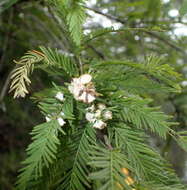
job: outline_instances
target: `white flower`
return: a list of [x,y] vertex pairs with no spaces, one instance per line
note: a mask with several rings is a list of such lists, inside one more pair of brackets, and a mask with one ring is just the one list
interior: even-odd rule
[[95,117],[99,118],[101,115],[101,110],[96,110],[95,115]]
[[88,121],[93,123],[93,121],[94,123],[96,119],[94,114],[89,112],[87,112],[85,118],[86,116],[86,118]]
[[94,98],[96,97],[88,93],[87,95],[86,102],[89,103],[93,102],[96,98]]
[[87,94],[88,93],[84,92],[78,97],[78,100],[80,100],[84,102],[85,102],[87,98]]
[[75,99],[79,100],[78,99],[81,93],[84,89],[85,88],[83,84],[82,85],[79,78],[74,78],[70,85],[68,87],[69,91],[74,95]]
[[89,84],[87,83],[91,82],[92,78],[92,76],[88,74],[83,74],[85,75],[81,75],[79,79],[80,79],[80,83],[83,84]]
[[69,91],[73,94],[74,98],[77,100],[83,101],[85,103],[89,103],[93,102],[96,98],[95,97],[95,93],[96,95],[95,89],[92,83],[91,82],[92,76],[88,74],[84,74],[78,78],[73,78],[72,82],[71,83],[68,87]]
[[55,97],[56,98],[61,101],[65,100],[64,99],[64,94],[60,92],[58,92]]
[[85,109],[88,111],[89,111],[93,112],[95,109],[94,103],[93,105]]
[[68,90],[71,91],[69,92],[73,94],[74,86],[73,87],[72,82],[68,87]]
[[106,127],[106,123],[101,120],[97,120],[94,124],[93,127],[98,129],[102,129]]
[[108,120],[111,119],[112,119],[112,112],[110,111],[106,111],[106,113],[105,111],[103,115],[104,119]]
[[100,110],[104,110],[106,107],[106,105],[101,103],[100,104],[99,102],[98,107]]
[[47,115],[45,118],[47,122],[51,121],[51,117],[50,119]]
[[57,120],[60,126],[62,126],[66,123],[60,116]]
[[64,112],[60,112],[60,115],[63,116],[65,115]]
[[90,103],[94,101],[95,99],[96,98],[92,95],[84,91],[78,98],[77,96],[77,99],[86,103]]

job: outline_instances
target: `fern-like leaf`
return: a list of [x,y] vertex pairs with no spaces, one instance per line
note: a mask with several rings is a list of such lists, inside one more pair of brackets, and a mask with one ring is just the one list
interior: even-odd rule
[[71,139],[70,142],[69,146],[70,150],[70,154],[69,156],[73,159],[71,169],[67,172],[63,178],[62,183],[59,187],[58,190],[78,190],[76,189],[86,190],[86,187],[90,187],[89,179],[88,178],[89,170],[87,166],[89,159],[88,150],[89,152],[90,146],[90,145],[94,143],[96,140],[95,131],[91,126],[87,125],[85,128],[81,129],[74,134]]
[[[180,75],[176,72],[175,73],[174,69],[167,64],[163,64],[163,59],[159,58],[161,57],[153,56],[149,56],[144,62],[140,63],[136,63],[132,61],[105,61],[92,66],[96,68],[98,68],[98,66],[101,70],[102,66],[104,70],[105,69],[108,67],[114,66],[116,67],[120,67],[121,71],[119,72],[123,74],[125,73],[125,68],[130,67],[128,68],[133,68],[135,73],[142,74],[145,76],[149,79],[159,83],[162,83],[171,88],[175,89],[176,92],[181,92],[181,88],[180,87],[177,83],[180,79]],[[124,66],[124,70],[123,68],[122,66]]]
[[115,103],[118,107],[121,113],[121,119],[128,123],[128,122],[134,124],[134,126],[140,129],[147,129],[153,132],[153,133],[157,133],[160,137],[165,138],[166,138],[167,134],[171,131],[170,126],[176,123],[169,122],[170,116],[165,115],[163,112],[159,111],[159,108],[155,107],[148,107],[147,104],[151,102],[150,101],[149,99],[139,99],[134,97],[132,98],[124,98],[117,100],[117,103],[115,100]]
[[14,91],[14,98],[19,97],[25,97],[25,96],[28,92],[27,88],[30,84],[31,82],[29,78],[29,76],[33,71],[34,67],[34,63],[36,63],[40,62],[44,59],[44,55],[40,52],[36,51],[32,50],[34,51],[30,51],[18,61],[14,61],[17,65],[18,63],[18,67],[14,69],[12,74],[11,76],[12,82],[10,86],[10,92],[13,91]]
[[46,58],[48,62],[51,66],[55,66],[55,67],[63,69],[68,75],[68,76],[72,76],[77,74],[77,70],[78,70],[71,57],[66,55],[59,52],[57,51],[59,50],[55,49],[54,50],[50,48],[40,47],[41,50],[44,55],[45,53]]
[[14,98],[23,97],[25,97],[27,93],[28,95],[28,91],[27,89],[31,82],[29,78],[29,75],[33,72],[35,64],[41,62],[45,65],[49,67],[50,66],[51,67],[55,66],[57,68],[63,69],[63,70],[68,76],[72,76],[77,74],[77,68],[75,64],[73,62],[71,58],[58,52],[57,50],[53,50],[49,48],[40,47],[41,51],[41,52],[33,50],[34,51],[30,51],[18,61],[14,62],[19,65],[18,66],[17,68],[13,70],[13,72],[11,76],[12,82],[10,86],[10,92],[14,90]]
[[36,179],[43,175],[42,174],[43,166],[48,167],[53,163],[56,158],[57,149],[60,142],[58,138],[58,134],[63,132],[60,126],[56,120],[52,120],[49,122],[47,122],[43,124],[36,126],[31,133],[33,136],[32,138],[33,142],[28,146],[27,151],[28,156],[24,162],[23,160],[23,164],[26,165],[25,167],[20,170],[21,174],[20,172],[19,178],[17,182],[17,189],[21,190],[25,190],[32,176]]
[[129,166],[127,162],[127,160],[124,154],[120,153],[119,149],[111,149],[113,150],[102,148],[97,145],[93,146],[92,145],[92,149],[89,151],[91,160],[89,164],[95,171],[90,174],[90,177],[97,185],[96,189],[101,190],[120,190],[124,189],[128,190],[132,189],[131,184],[128,184],[125,180],[127,176],[122,172],[122,168],[129,168]]
[[0,5],[0,14],[7,9],[14,5],[18,0],[1,0]]
[[81,42],[82,36],[82,24],[84,23],[85,19],[85,15],[84,8],[80,6],[78,6],[74,7],[71,11],[70,10],[67,16],[67,22],[69,26],[69,28],[72,38],[75,43],[75,44],[79,46]]
[[141,184],[145,184],[149,181],[148,189],[154,185],[157,185],[161,187],[167,187],[167,185],[174,184],[180,184],[179,180],[172,169],[171,169],[163,158],[155,151],[146,144],[145,145],[146,140],[145,135],[142,131],[134,129],[131,127],[126,126],[126,125],[121,123],[119,126],[114,129],[115,131],[115,139],[116,145],[122,149],[124,154],[126,155],[129,162],[130,167],[134,168],[134,173],[136,177],[136,182]]
[[81,42],[82,36],[82,24],[84,23],[85,19],[86,18],[84,9],[79,3],[75,3],[69,11],[68,9],[68,13],[66,18],[69,28],[70,33],[73,40],[77,46],[79,46]]
[[136,175],[137,176],[139,180],[155,180],[162,181],[166,180],[165,177],[161,171],[163,167],[160,156],[151,149],[144,143],[145,139],[145,136],[142,131],[136,130],[126,126],[125,124],[120,124],[121,128],[115,128],[115,138],[117,145],[123,149],[124,149],[125,154],[127,157],[132,168],[134,168]]

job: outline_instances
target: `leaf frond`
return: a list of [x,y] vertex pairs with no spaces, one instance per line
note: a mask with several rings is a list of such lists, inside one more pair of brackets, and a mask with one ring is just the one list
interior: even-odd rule
[[26,189],[27,185],[29,182],[32,176],[34,176],[34,179],[37,179],[42,176],[42,173],[43,167],[47,167],[47,168],[53,163],[56,158],[57,150],[60,143],[59,139],[58,138],[58,134],[63,132],[60,126],[56,120],[50,120],[52,121],[48,122],[42,124],[35,127],[34,128],[31,133],[33,142],[29,145],[27,149],[27,154],[28,156],[24,162],[22,163],[26,166],[20,170],[20,172],[17,183],[17,189],[22,190]]
[[61,185],[59,186],[58,190],[75,190],[79,189],[86,190],[86,187],[90,187],[90,181],[88,178],[89,173],[89,169],[87,165],[89,160],[89,157],[88,152],[90,148],[91,145],[95,143],[96,140],[95,131],[93,128],[88,125],[86,127],[74,133],[69,143],[69,147],[70,155],[72,158],[72,164],[71,168],[65,175],[62,180],[63,181]]
[[14,98],[22,97],[26,97],[24,96],[29,93],[27,89],[31,82],[29,78],[29,75],[33,72],[34,68],[34,64],[40,62],[44,59],[44,55],[42,53],[32,50],[34,51],[30,51],[23,56],[19,61],[14,61],[17,65],[18,63],[18,67],[13,70],[11,77],[12,82],[10,86],[10,92],[13,91],[14,91]]
[[89,152],[91,160],[89,164],[94,170],[95,171],[90,174],[90,177],[95,183],[100,182],[98,186],[97,187],[98,190],[121,190],[123,189],[128,190],[132,189],[132,184],[133,186],[134,182],[131,178],[131,183],[129,184],[127,179],[129,177],[122,172],[122,168],[129,168],[129,166],[127,162],[127,158],[117,149],[113,149],[111,150],[98,146],[100,145],[94,145],[96,146],[92,146],[92,148]]

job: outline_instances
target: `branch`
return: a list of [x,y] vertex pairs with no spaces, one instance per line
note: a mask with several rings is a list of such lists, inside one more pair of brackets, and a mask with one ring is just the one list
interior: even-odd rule
[[[12,29],[9,29],[4,39],[4,44],[2,46],[2,57],[0,59],[0,73],[3,69],[4,63],[6,56],[6,51],[9,45],[11,30]],[[10,26],[12,25],[13,13],[13,9],[10,9],[10,12],[7,25]]]
[[[106,31],[105,29],[104,31],[100,33],[95,35],[95,36],[92,37],[87,40],[85,40],[85,43],[87,43],[93,40],[94,39],[109,33],[121,32],[130,31],[137,31],[150,32],[150,30],[146,28],[140,28],[142,27],[137,28],[133,27],[134,28],[123,28],[117,29],[109,28],[108,30],[108,27]],[[160,32],[164,30],[152,29],[152,31],[155,31]]]
[[96,9],[88,7],[84,5],[83,6],[83,7],[96,13],[104,16],[112,20],[114,20],[123,24],[126,24],[126,21],[122,20],[119,18],[115,17],[115,16],[104,13],[103,13],[100,11]]
[[87,47],[91,49],[91,51],[92,49],[94,53],[95,51],[95,54],[99,55],[97,56],[104,60],[105,58],[105,56],[99,51],[94,47],[92,45],[88,44]]
[[[153,32],[145,30],[142,30],[142,31],[151,36],[163,42],[164,43],[177,51],[183,53],[181,54],[185,54],[185,53],[182,48],[181,48],[174,44],[169,41],[169,40],[162,37]],[[104,16],[110,19],[118,22],[122,24],[127,24],[127,22],[126,21],[116,17],[115,16],[103,13],[100,11],[96,9],[85,6],[83,6],[83,7],[92,11],[96,13]]]

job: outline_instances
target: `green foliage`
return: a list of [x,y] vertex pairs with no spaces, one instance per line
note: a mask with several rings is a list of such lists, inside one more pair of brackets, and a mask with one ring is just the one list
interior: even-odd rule
[[86,186],[90,188],[90,181],[88,178],[89,172],[90,172],[88,167],[87,166],[88,163],[90,159],[88,153],[89,150],[92,143],[93,145],[96,140],[95,137],[95,131],[90,127],[92,126],[88,125],[86,127],[82,129],[78,129],[78,131],[74,134],[73,134],[71,138],[68,146],[69,150],[69,157],[73,157],[73,159],[71,165],[71,169],[65,175],[62,180],[62,184],[56,189],[61,190],[72,190],[81,189],[85,190]]
[[[148,56],[144,60],[133,52],[137,48],[132,47],[127,53],[138,56],[130,61],[126,58],[106,58],[101,54],[108,48],[104,47],[100,53],[96,48],[98,44],[91,48],[101,59],[95,59],[87,53],[87,47],[99,38],[103,39],[105,34],[110,34],[111,38],[115,37],[112,32],[118,33],[128,31],[129,42],[132,38],[130,32],[142,32],[158,36],[147,28],[131,27],[122,28],[118,30],[110,29],[102,29],[88,35],[82,40],[82,25],[85,20],[85,9],[82,1],[59,1],[50,2],[62,11],[62,18],[57,15],[53,15],[56,20],[65,19],[59,24],[68,24],[64,25],[63,32],[68,25],[70,35],[76,46],[71,45],[71,39],[67,39],[69,47],[74,54],[62,53],[56,49],[40,47],[40,51],[30,51],[17,62],[18,66],[13,72],[10,90],[14,92],[14,97],[24,97],[28,92],[28,87],[31,82],[29,78],[35,67],[52,74],[53,87],[34,94],[33,98],[44,116],[51,120],[35,127],[31,133],[33,142],[27,147],[27,159],[23,162],[25,166],[20,171],[16,187],[21,190],[28,189],[41,189],[43,185],[46,189],[67,190],[85,190],[89,189],[98,190],[146,190],[155,189],[159,190],[166,189],[181,190],[186,188],[180,181],[170,165],[151,145],[151,135],[159,136],[164,140],[169,136],[173,138],[186,150],[187,144],[185,133],[177,133],[170,127],[177,124],[171,121],[172,117],[164,114],[159,108],[153,106],[154,101],[150,98],[162,92],[168,94],[172,92],[181,92],[181,88],[178,84],[181,80],[180,75],[159,56]],[[128,2],[130,7],[142,8],[140,13],[128,12],[127,17],[145,19],[149,17],[153,24],[160,15],[161,1],[152,3],[146,0],[141,2]],[[105,104],[103,109],[95,112],[94,117],[104,123],[103,128],[94,127],[95,121],[91,121],[86,117],[89,111],[88,107],[93,106],[98,109],[101,103]],[[89,73],[93,81],[79,83],[82,79],[76,78]],[[90,96],[96,98],[88,105],[88,101],[82,101],[80,97],[87,100]],[[99,111],[105,113],[107,109],[111,119],[106,119]],[[72,83],[78,86],[72,93]],[[60,127],[59,117],[64,122]],[[56,80],[56,72],[60,79]],[[59,99],[58,94],[64,97]],[[55,85],[59,82],[62,86]],[[156,13],[152,11],[155,7]]]
[[[146,141],[145,134],[139,130],[134,129],[123,124],[119,125],[119,127],[115,129],[115,139],[117,146],[121,147],[123,150],[125,155],[127,155],[127,159],[129,160],[129,165],[135,170],[134,172],[137,177],[137,182],[138,180],[141,184],[143,180],[144,181],[152,181],[153,184],[159,184],[161,183],[168,184],[172,183],[170,182],[175,179],[174,175],[169,176],[169,168],[166,168],[165,163],[165,162],[160,156],[157,152],[153,151],[150,147],[147,146]],[[162,169],[162,171],[159,170]]]
[[51,50],[53,49],[41,47],[42,52],[45,54],[48,60],[48,61],[51,65],[55,65],[55,67],[65,70],[63,71],[69,75],[67,76],[74,76],[76,75],[78,71],[77,72],[77,68],[73,61],[73,60],[70,56],[63,54],[59,53],[57,49],[55,50]]
[[[146,105],[151,101],[145,99],[143,100],[135,98],[122,98],[124,99],[116,103],[116,105],[121,113],[121,118],[126,122],[132,123],[135,127],[140,129],[142,128],[147,129],[153,132],[153,133],[157,133],[160,137],[165,138],[170,131],[169,126],[173,124],[167,120],[170,118],[162,113],[164,112],[160,112],[158,108],[150,107]],[[120,107],[123,106],[123,108]]]
[[90,176],[91,179],[97,182],[97,181],[100,183],[97,183],[96,189],[101,190],[110,190],[131,189],[129,185],[125,182],[124,178],[128,176],[126,176],[122,173],[121,169],[124,168],[128,168],[127,158],[126,158],[124,154],[120,153],[120,151],[116,149],[112,150],[104,148],[97,146],[93,146],[91,151],[90,152],[91,161],[89,163],[92,168],[94,168],[94,172],[91,173]]
[[33,175],[35,180],[41,176],[42,176],[42,171],[44,166],[48,167],[53,163],[56,158],[57,149],[59,144],[60,146],[60,142],[58,138],[58,133],[64,133],[60,126],[56,120],[52,120],[52,121],[36,126],[31,133],[33,142],[28,146],[27,151],[28,156],[24,162],[22,163],[26,166],[20,170],[21,173],[17,182],[18,186],[16,187],[21,190],[27,189],[26,188],[26,187]]
[[123,68],[129,67],[132,68],[134,73],[138,74],[143,75],[147,78],[154,81],[158,83],[162,83],[166,86],[171,88],[177,92],[180,92],[181,90],[180,86],[177,84],[175,83],[178,82],[180,79],[180,75],[174,71],[172,67],[171,67],[167,64],[163,64],[163,62],[162,58],[155,56],[150,56],[142,63],[135,63],[131,61],[105,61],[95,65],[93,66],[97,68],[103,67],[105,69],[109,67],[116,67],[123,66],[121,67],[120,67],[121,73]]
[[182,16],[186,14],[187,12],[187,1],[184,0],[182,4],[180,9],[180,13]]
[[25,95],[29,93],[27,89],[27,87],[31,82],[29,78],[29,75],[33,72],[35,64],[43,61],[43,64],[51,67],[55,65],[58,69],[59,68],[63,69],[65,73],[69,76],[75,75],[75,73],[77,73],[76,65],[72,62],[73,60],[69,57],[65,55],[58,53],[57,50],[53,50],[49,48],[40,47],[41,51],[42,52],[34,51],[36,50],[30,51],[18,61],[15,61],[16,64],[21,65],[19,66],[13,70],[13,74],[11,76],[12,82],[10,88],[10,92],[14,90],[14,98],[19,97],[25,97]]
[[179,143],[180,147],[182,147],[186,152],[187,150],[187,132],[185,131],[181,131],[177,133],[178,137],[177,142]]
[[22,65],[17,68],[15,68],[12,75],[11,76],[12,82],[10,88],[10,92],[13,91],[15,91],[14,95],[14,99],[16,97],[26,97],[24,96],[28,93],[27,88],[27,86],[31,83],[30,79],[28,77],[33,71],[34,67],[34,63],[37,63],[43,60],[44,59],[44,55],[39,52],[35,51],[29,51],[26,55],[21,58],[20,61],[13,61],[17,64]]
[[17,2],[19,0],[2,0],[0,3],[0,14],[4,11],[9,8]]
[[75,43],[75,44],[79,46],[81,42],[82,34],[82,24],[84,23],[85,19],[85,14],[84,9],[80,6],[76,5],[76,7],[75,5],[71,11],[70,10],[67,16],[67,22],[69,26],[69,28],[72,38]]
[[67,1],[59,1],[61,0],[52,2],[54,4],[58,7],[58,10],[59,14],[63,17],[65,17],[66,23],[67,23],[69,32],[72,39],[76,46],[80,46],[82,38],[83,31],[82,28],[83,23],[85,22],[86,16],[84,7],[82,6],[84,2],[82,0],[72,1],[73,0]]

